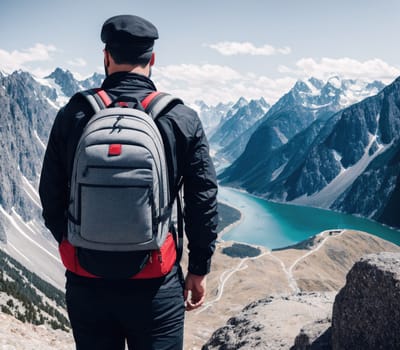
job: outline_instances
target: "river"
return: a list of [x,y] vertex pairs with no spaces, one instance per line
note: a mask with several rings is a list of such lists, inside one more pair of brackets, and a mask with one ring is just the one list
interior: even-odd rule
[[334,229],[351,229],[363,231],[373,234],[400,246],[400,231],[391,229],[373,221],[353,216],[320,209],[285,204],[273,203],[239,191],[227,187],[219,186],[219,200],[240,210],[242,214],[242,221],[223,235],[223,240],[232,240],[245,243],[264,246],[270,249],[281,248],[297,243],[325,230]]

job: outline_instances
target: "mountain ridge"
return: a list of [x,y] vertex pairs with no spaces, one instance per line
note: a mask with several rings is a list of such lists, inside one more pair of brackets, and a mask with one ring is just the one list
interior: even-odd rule
[[[0,153],[0,178],[2,185],[0,189],[0,241],[5,244],[7,253],[46,280],[60,289],[64,289],[64,269],[59,258],[58,249],[49,231],[45,228],[41,214],[41,204],[37,189],[45,147],[53,121],[60,105],[68,99],[59,85],[55,86],[53,79],[38,79],[27,72],[17,71],[7,75],[0,74],[0,102],[3,107],[0,112],[0,145],[4,151]],[[57,73],[67,79],[74,79],[71,73],[65,72],[60,69]]]
[[[338,200],[339,195],[352,186],[360,185],[365,177],[358,179],[371,163],[377,162],[376,169],[384,167],[383,159],[387,159],[388,174],[383,174],[375,181],[384,181],[380,179],[392,174],[390,179],[384,180],[388,183],[397,181],[393,178],[397,168],[396,155],[393,147],[398,137],[399,109],[396,100],[400,90],[399,78],[376,95],[367,98],[325,118],[318,118],[307,127],[283,143],[279,144],[279,138],[270,121],[282,118],[276,113],[256,130],[247,144],[246,151],[229,167],[219,177],[223,184],[241,188],[264,198],[275,201],[331,209],[375,219],[382,222],[383,214],[357,210],[351,196],[355,192],[349,191],[342,201]],[[379,187],[387,196],[379,201],[382,205],[389,200],[389,187]],[[388,148],[395,153],[392,158],[388,160]],[[360,201],[365,189],[359,189],[358,201]],[[371,191],[377,187],[369,185]],[[392,211],[389,207],[384,213]],[[298,108],[296,114],[301,115]],[[270,111],[278,108],[273,106]],[[261,144],[265,151],[260,150]],[[386,153],[386,158],[380,154]],[[386,218],[383,223],[389,223]]]

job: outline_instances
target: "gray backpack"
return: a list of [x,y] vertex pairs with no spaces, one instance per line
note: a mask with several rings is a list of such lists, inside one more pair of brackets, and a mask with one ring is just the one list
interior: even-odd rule
[[76,150],[71,181],[68,228],[68,241],[74,246],[93,250],[121,252],[151,250],[160,249],[170,228],[172,207],[169,188],[168,170],[162,137],[154,121],[169,105],[183,102],[167,94],[155,92],[148,96],[141,104],[135,99],[130,98],[131,105],[125,101],[130,96],[123,96],[113,103],[104,91],[99,89],[82,92],[96,112],[86,126],[80,139]]

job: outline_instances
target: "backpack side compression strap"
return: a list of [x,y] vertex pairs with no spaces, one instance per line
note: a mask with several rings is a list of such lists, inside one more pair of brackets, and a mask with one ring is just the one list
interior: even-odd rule
[[182,177],[178,185],[177,196],[176,195],[177,203],[177,235],[176,239],[177,253],[177,262],[179,263],[181,259],[183,252],[183,246],[184,224],[184,214],[182,206],[182,190],[181,192],[183,180]]
[[[183,104],[182,100],[179,99],[168,94],[157,91],[154,91],[147,96],[141,103],[146,113],[148,113],[154,120],[161,115],[164,110],[172,104]],[[177,235],[175,231],[174,237],[177,249],[177,263],[179,263],[181,259],[183,252],[184,219],[184,215],[182,207],[181,190],[183,182],[182,177],[177,185],[177,189],[175,195],[177,202]]]

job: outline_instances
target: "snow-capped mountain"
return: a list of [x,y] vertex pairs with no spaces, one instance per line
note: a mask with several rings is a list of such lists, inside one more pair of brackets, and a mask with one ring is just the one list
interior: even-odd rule
[[262,98],[258,100],[252,100],[249,102],[242,97],[228,112],[225,117],[221,120],[220,124],[210,138],[210,144],[219,150],[216,157],[220,159],[224,158],[231,162],[237,158],[242,153],[247,142],[250,136],[249,129],[253,129],[257,123],[266,113],[271,106]]
[[0,178],[2,186],[0,188],[0,235],[1,247],[9,254],[29,269],[59,288],[64,289],[63,267],[58,256],[58,248],[50,234],[44,226],[41,216],[41,205],[37,190],[42,161],[50,129],[58,109],[69,97],[65,92],[71,95],[76,92],[74,88],[80,89],[82,82],[76,81],[70,72],[58,69],[47,78],[39,80],[26,72],[18,71],[8,75],[0,74],[0,103],[2,107],[0,111],[0,144],[3,150],[0,154]]
[[104,74],[94,73],[92,76],[82,81],[80,81],[80,85],[81,85],[83,89],[89,89],[101,86],[104,79],[105,79],[105,75]]
[[[353,80],[341,80],[335,76],[326,82],[313,78],[297,82],[292,89],[274,104],[262,118],[258,118],[256,122],[243,133],[232,140],[231,144],[226,144],[223,149],[218,151],[217,158],[224,158],[231,161],[240,157],[224,175],[223,178],[230,177],[232,173],[241,173],[243,168],[251,172],[261,159],[265,159],[271,150],[281,147],[297,134],[306,128],[317,119],[325,119],[346,106],[376,93],[385,86],[379,82],[372,83]],[[249,146],[249,150],[244,150]]]
[[[394,214],[396,201],[399,197],[398,176],[400,168],[399,144],[400,138],[400,78],[377,94],[325,118],[318,119],[279,147],[271,147],[259,158],[260,148],[268,141],[261,138],[261,132],[269,129],[268,121],[255,132],[248,145],[244,154],[223,175],[225,183],[238,186],[269,199],[297,204],[328,208],[372,218],[399,228],[400,222]],[[368,86],[378,90],[380,85],[376,83]],[[338,102],[344,102],[340,95]]]
[[311,108],[320,108],[327,105],[338,105],[344,108],[360,101],[365,98],[376,94],[384,88],[384,84],[378,81],[369,82],[369,81],[346,79],[341,79],[336,76],[328,79],[326,83],[315,78],[311,78],[307,80],[298,81],[293,90],[294,95],[303,100],[303,106]]
[[[325,120],[345,106],[345,102],[349,103],[350,100],[354,100],[357,96],[361,99],[365,96],[376,94],[383,86],[380,82],[364,83],[353,80],[340,80],[336,78],[329,79],[326,83],[313,77],[305,81],[298,81],[291,90],[276,102],[251,130],[253,134],[247,135],[248,141],[243,152],[229,168],[220,177],[229,183],[234,182],[249,175],[254,177],[254,170],[259,169],[261,163],[268,159],[272,151],[281,147],[287,143],[296,135],[307,128],[316,120]],[[229,147],[226,147],[225,153],[229,151]]]
[[82,88],[79,84],[74,78],[71,72],[64,70],[60,68],[56,68],[56,70],[50,74],[50,75],[45,78],[46,79],[53,82],[53,85],[58,85],[61,89],[62,93],[66,96],[72,96],[75,92],[80,90]]
[[49,103],[53,105],[57,110],[69,101],[68,100],[75,92],[83,90],[98,87],[100,87],[105,76],[103,74],[95,73],[90,77],[84,80],[77,80],[70,71],[57,68],[51,74],[44,78],[33,77],[42,86],[41,88],[48,91]]
[[201,121],[206,134],[211,135],[218,126],[220,122],[226,115],[234,103],[220,103],[215,106],[211,106],[207,105],[204,101],[197,101],[189,107],[193,108],[197,112]]

